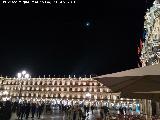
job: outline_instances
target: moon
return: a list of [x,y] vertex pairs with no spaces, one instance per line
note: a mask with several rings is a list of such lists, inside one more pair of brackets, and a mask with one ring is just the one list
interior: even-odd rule
[[94,26],[93,21],[92,19],[85,19],[83,20],[83,24],[82,24],[84,29],[87,30],[91,30],[93,27]]
[[86,22],[86,26],[90,27],[88,26],[90,26],[90,22]]

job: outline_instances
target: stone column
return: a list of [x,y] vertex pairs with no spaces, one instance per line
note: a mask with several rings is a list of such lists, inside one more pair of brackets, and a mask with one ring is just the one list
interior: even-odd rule
[[152,101],[151,100],[147,100],[148,102],[148,113],[147,113],[149,116],[150,118],[152,115],[152,103],[151,105]]
[[160,103],[158,102],[156,102],[156,115],[160,115]]
[[156,101],[152,100],[152,115],[156,115],[160,113],[158,113],[159,111],[159,103]]
[[142,101],[143,110],[143,114],[145,114],[145,118],[147,119],[147,108],[148,104],[147,106],[147,101],[148,100],[144,99]]
[[147,114],[147,100],[145,98],[144,103],[144,108],[143,106],[144,110],[143,108],[144,114]]
[[140,113],[144,113],[144,109],[143,100],[141,100],[139,101],[140,107]]

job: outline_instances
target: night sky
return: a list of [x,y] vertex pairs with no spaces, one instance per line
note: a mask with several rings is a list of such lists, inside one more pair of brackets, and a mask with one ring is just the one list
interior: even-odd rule
[[[142,38],[144,17],[146,7],[145,0],[125,0],[121,1],[105,0],[76,0],[76,4],[61,5],[59,4],[53,6],[40,4],[36,5],[31,4],[25,5],[21,4],[13,5],[1,5],[0,24],[0,74],[13,77],[18,72],[25,69],[30,73],[32,77],[36,77],[46,75],[66,76],[71,75],[81,76],[88,75],[98,75],[107,74],[120,71],[137,67],[137,44],[139,43],[139,39]],[[148,4],[153,3],[149,0]]]

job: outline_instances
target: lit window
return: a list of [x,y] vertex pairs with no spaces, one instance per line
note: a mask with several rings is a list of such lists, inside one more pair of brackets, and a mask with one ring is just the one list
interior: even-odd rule
[[76,89],[79,91],[80,91],[80,88]]
[[66,97],[69,97],[71,95],[67,94]]
[[103,92],[103,88],[100,88],[100,92]]
[[59,91],[59,87],[57,87],[56,90]]
[[79,94],[78,93],[77,98],[80,98],[82,96]]
[[86,82],[83,82],[83,85],[86,85]]
[[94,99],[97,99],[97,95],[94,95]]
[[40,81],[39,82],[38,80],[37,85],[40,85]]
[[92,86],[92,82],[90,82],[89,85]]
[[36,97],[38,97],[38,93],[36,93]]
[[55,81],[54,82],[53,80],[52,85],[55,85]]
[[26,85],[26,81],[25,82],[24,80],[23,85]]
[[50,83],[50,81],[48,81],[47,84],[48,86]]
[[97,82],[94,82],[94,85],[97,86]]
[[8,81],[9,86],[11,83],[11,81]]
[[62,85],[65,85],[65,81],[62,81]]
[[53,94],[51,94],[50,97],[53,97]]
[[70,82],[68,80],[67,85],[70,85]]
[[78,85],[81,85],[81,81],[80,82],[79,80]]
[[75,88],[72,88],[72,91],[75,91]]
[[47,91],[50,89],[47,87],[46,90]]
[[61,91],[64,91],[64,88],[61,88]]
[[86,91],[86,88],[83,88],[83,91]]
[[95,87],[94,92],[97,92],[97,89]]
[[33,85],[35,85],[35,82],[32,82]]
[[67,91],[69,91],[69,87],[67,87]]
[[72,81],[72,85],[75,85],[75,81]]
[[92,92],[92,88],[91,87],[89,91]]
[[59,95],[62,97],[64,97],[64,94],[62,93]]
[[39,90],[39,87],[37,87],[36,90]]
[[24,93],[22,93],[22,96],[24,96]]
[[27,87],[27,90],[30,90],[30,87]]
[[25,87],[23,87],[23,90],[25,90]]
[[72,98],[76,97],[74,96],[76,95],[72,94]]
[[60,81],[57,81],[57,85],[61,84],[60,83]]

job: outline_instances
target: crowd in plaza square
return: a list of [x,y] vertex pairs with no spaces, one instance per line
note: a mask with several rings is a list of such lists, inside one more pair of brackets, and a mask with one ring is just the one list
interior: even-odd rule
[[18,120],[22,119],[20,120],[24,119],[22,118],[28,119],[30,114],[32,119],[33,118],[35,117],[35,113],[37,117],[39,120],[44,109],[44,104],[45,106],[44,102],[40,103],[41,102],[35,103],[28,102],[26,101],[22,102],[18,103],[18,102],[5,101],[1,101],[0,104],[0,118],[3,120],[9,120],[11,118],[12,114],[12,113],[16,113],[17,117]]
[[[42,114],[49,114],[54,116],[54,114],[52,114],[53,110],[53,107],[54,107],[58,108],[59,112],[63,113],[64,116],[65,114],[65,119],[70,120],[85,120],[89,115],[89,111],[92,115],[94,112],[94,110],[97,110],[97,107],[93,105],[82,105],[84,106],[77,104],[73,105],[69,105],[59,104],[53,106],[50,102],[35,102],[25,101],[21,102],[17,101],[18,102],[5,101],[1,101],[0,104],[0,119],[3,120],[10,120],[13,114],[16,114],[16,116],[18,120],[22,120],[26,119],[26,120],[30,118],[35,119],[33,118],[40,119],[41,119]],[[101,118],[103,119],[106,113],[109,112],[109,109],[104,107],[102,107],[100,111]]]
[[[121,107],[117,108],[119,109],[112,107],[114,108],[109,108],[106,106],[96,107],[98,106],[87,104],[89,105],[79,104],[77,103],[73,105],[55,104],[53,106],[52,102],[46,101],[48,102],[41,101],[37,102],[25,101],[18,102],[20,101],[13,102],[9,101],[1,101],[0,104],[0,120],[9,120],[14,117],[11,116],[14,114],[15,114],[17,119],[20,120],[34,119],[43,119],[41,115],[45,116],[44,115],[54,116],[54,111],[55,107],[58,112],[59,115],[60,113],[63,117],[64,115],[65,120],[87,120],[91,119],[88,117],[92,114],[96,120],[109,120],[113,118],[121,120],[120,119],[132,120],[138,118],[136,117],[138,116],[129,114],[129,111],[133,110],[131,108]],[[94,114],[97,112],[98,112],[98,114]]]

